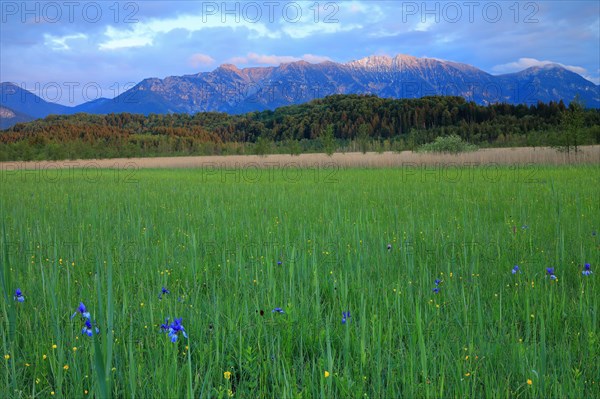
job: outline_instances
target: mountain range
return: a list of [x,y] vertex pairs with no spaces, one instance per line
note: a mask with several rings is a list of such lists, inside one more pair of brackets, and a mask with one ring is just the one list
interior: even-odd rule
[[52,114],[71,114],[81,112],[96,114],[121,113],[191,113],[214,111],[237,114],[302,103],[334,94],[372,94],[387,98],[415,98],[433,95],[456,95],[483,105],[502,102],[513,104],[534,104],[538,102],[563,101],[568,104],[578,95],[587,108],[600,108],[600,87],[558,64],[551,64],[540,67],[532,67],[516,73],[493,75],[469,65],[437,59],[398,55],[394,57],[384,56],[373,56],[346,63],[325,62],[314,64],[303,61],[285,63],[275,67],[256,67],[240,69],[230,64],[225,64],[210,72],[163,78],[148,78],[113,99],[102,98],[73,107],[48,102],[12,83],[0,83],[0,128],[6,128],[16,123],[43,117]]

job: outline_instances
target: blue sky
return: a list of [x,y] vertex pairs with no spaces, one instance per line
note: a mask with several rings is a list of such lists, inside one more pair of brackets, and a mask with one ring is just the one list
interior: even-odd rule
[[0,81],[14,82],[50,101],[73,105],[100,97],[111,97],[145,78],[190,74],[212,70],[224,63],[233,63],[239,67],[270,66],[301,59],[314,63],[326,60],[346,62],[372,55],[388,55],[405,54],[449,60],[470,64],[492,74],[509,73],[550,62],[562,64],[597,84],[600,80],[600,1],[450,1],[434,2],[412,1],[250,1],[238,2],[206,1],[2,1],[0,5]]

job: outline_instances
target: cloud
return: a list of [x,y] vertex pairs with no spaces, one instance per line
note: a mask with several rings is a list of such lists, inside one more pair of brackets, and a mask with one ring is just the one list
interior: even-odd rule
[[230,58],[227,62],[237,65],[255,64],[266,65],[278,65],[284,63],[288,63],[300,60],[299,58],[291,56],[265,55],[258,54],[254,53],[250,53],[246,56],[241,56]]
[[257,64],[262,65],[277,65],[304,60],[310,63],[318,63],[331,60],[329,57],[310,54],[304,54],[303,56],[299,57],[283,55],[268,55],[253,53],[248,53],[247,56],[241,56],[230,58],[227,62],[237,65]]
[[[242,67],[274,65],[302,60],[315,64],[330,59],[341,62],[377,54],[406,54],[453,60],[472,65],[494,74],[518,71],[531,66],[548,64],[553,60],[568,64],[568,68],[595,83],[599,82],[600,70],[598,1],[539,2],[539,10],[529,7],[514,8],[512,2],[496,2],[502,7],[502,19],[496,23],[488,23],[481,5],[469,7],[458,1],[463,16],[458,23],[449,23],[454,7],[426,1],[404,2],[418,7],[416,15],[411,15],[401,2],[361,0],[348,1],[242,2],[141,1],[134,3],[140,7],[124,7],[131,4],[120,3],[118,14],[114,2],[96,2],[102,9],[102,19],[94,24],[83,18],[81,6],[75,6],[72,23],[68,7],[62,5],[62,23],[49,23],[42,19],[40,23],[22,23],[22,13],[7,16],[1,27],[0,51],[2,62],[2,79],[26,83],[33,88],[36,82],[79,80],[83,85],[91,79],[109,88],[116,82],[136,82],[146,77],[182,75],[200,72],[224,62],[231,62]],[[539,23],[525,23],[526,18],[537,18]],[[298,22],[295,18],[295,9],[302,9]],[[436,13],[427,14],[425,10],[439,10],[437,24]],[[257,3],[260,9],[260,17],[254,18]],[[103,96],[113,96],[111,88]],[[469,22],[473,8],[473,22]]]
[[199,53],[195,53],[190,57],[189,62],[190,65],[195,68],[202,66],[207,66],[211,65],[215,63],[215,59],[208,55]]
[[325,56],[321,56],[310,54],[304,54],[302,57],[303,60],[308,62],[311,63],[319,63],[327,61],[332,61],[330,57]]
[[340,32],[345,32],[363,29],[363,25],[357,23],[355,24],[347,24],[343,26],[339,23],[321,23],[317,24],[308,22],[304,23],[290,24],[285,26],[281,29],[284,33],[293,39],[303,39],[314,35],[333,34]]
[[70,50],[71,48],[67,43],[67,41],[75,40],[80,39],[86,39],[89,37],[81,32],[76,34],[66,35],[61,37],[55,36],[48,34],[44,34],[44,45],[54,50]]
[[517,72],[532,67],[538,66],[540,67],[553,64],[558,65],[572,72],[579,74],[584,78],[596,84],[600,84],[600,76],[591,76],[587,69],[579,66],[566,65],[558,62],[548,61],[541,61],[534,58],[520,58],[518,61],[499,65],[492,67],[492,71],[499,74]]
[[120,30],[116,29],[111,26],[108,26],[104,34],[109,40],[99,44],[99,50],[114,50],[128,48],[148,46],[153,44],[153,36],[148,32],[124,30]]
[[584,76],[588,71],[584,68],[576,66],[565,65],[557,62],[549,61],[541,61],[534,58],[519,58],[519,61],[503,64],[497,65],[492,68],[492,71],[498,73],[509,73],[521,71],[528,68],[538,66],[540,67],[553,64],[559,65],[564,68],[578,74]]
[[136,47],[152,45],[158,36],[167,34],[176,30],[181,30],[190,34],[196,32],[208,29],[217,29],[228,28],[233,30],[242,29],[250,32],[240,33],[254,39],[259,38],[278,38],[281,34],[268,28],[263,23],[253,23],[245,19],[237,21],[233,19],[223,21],[219,15],[180,15],[175,18],[163,19],[151,19],[146,22],[140,22],[128,27],[125,29],[116,29],[108,25],[103,35],[109,39],[99,44],[100,50],[110,50],[131,47]]

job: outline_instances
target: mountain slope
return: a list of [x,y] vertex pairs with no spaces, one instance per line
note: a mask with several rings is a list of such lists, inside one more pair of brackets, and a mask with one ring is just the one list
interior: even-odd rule
[[232,65],[223,65],[211,72],[161,79],[147,79],[115,99],[121,106],[106,104],[95,109],[97,113],[115,112],[116,108],[130,112],[152,113],[218,111],[232,113],[241,113],[271,109],[282,106],[302,103],[334,94],[373,94],[381,97],[400,98],[417,98],[430,95],[457,95],[484,105],[498,102],[535,104],[539,101],[545,102],[562,100],[568,104],[578,93],[588,107],[600,108],[599,87],[580,76],[557,65],[540,68],[534,67],[518,73],[494,76],[469,65],[446,61],[401,55],[395,57],[375,56],[343,64],[331,62],[312,64],[302,61],[282,64],[276,67],[263,67],[239,69]]
[[35,118],[17,111],[14,111],[9,108],[0,105],[0,130],[8,128],[18,123],[24,122],[28,122],[34,120]]
[[512,104],[563,101],[568,104],[578,94],[588,108],[600,108],[600,87],[558,65],[536,66],[517,73],[494,76],[469,65],[429,58],[419,58],[407,55],[391,56],[372,56],[346,63],[325,62],[314,64],[303,61],[282,64],[276,67],[238,68],[234,65],[225,64],[212,71],[190,75],[145,79],[129,90],[111,100],[101,99],[74,107],[70,107],[49,103],[13,84],[2,82],[1,105],[32,117],[43,117],[50,114],[69,114],[79,112],[101,114],[126,112],[143,114],[190,113],[216,111],[236,114],[277,108],[283,106],[303,103],[334,94],[372,94],[386,98],[417,98],[434,95],[448,95],[459,96],[482,105],[501,102]]
[[51,114],[68,114],[72,113],[72,108],[58,104],[48,102],[36,95],[10,82],[0,83],[0,105],[22,114],[28,115],[35,118],[42,118]]
[[505,87],[508,87],[508,92],[517,93],[512,97],[516,103],[523,102],[528,103],[532,100],[545,102],[554,101],[558,98],[563,99],[565,103],[569,103],[578,93],[587,107],[592,108],[600,108],[600,86],[593,84],[579,75],[555,64],[551,64],[541,67],[531,67],[527,69],[516,73],[498,76],[498,78]]

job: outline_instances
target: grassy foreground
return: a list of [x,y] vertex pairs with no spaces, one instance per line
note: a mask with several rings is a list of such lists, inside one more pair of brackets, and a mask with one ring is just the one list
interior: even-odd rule
[[[0,397],[193,397],[282,398],[571,397],[600,397],[599,353],[600,173],[599,166],[547,167],[529,165],[525,167],[340,170],[335,168],[206,170],[65,170],[50,174],[27,170],[0,174],[0,293]],[[594,274],[581,274],[588,262]],[[545,268],[554,268],[554,279]]]

